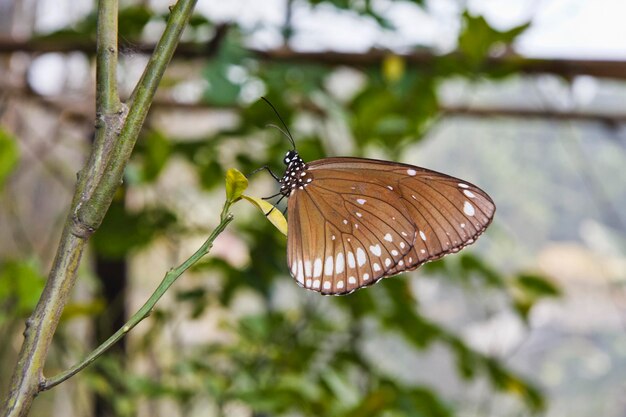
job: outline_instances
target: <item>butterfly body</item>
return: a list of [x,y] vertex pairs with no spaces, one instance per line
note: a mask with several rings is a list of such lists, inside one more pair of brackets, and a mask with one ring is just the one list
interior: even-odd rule
[[292,275],[301,286],[328,295],[347,294],[359,288],[371,285],[383,278],[416,268],[424,263],[458,251],[474,241],[489,225],[495,212],[495,204],[485,192],[468,182],[433,171],[407,164],[363,158],[327,158],[305,163],[293,149],[285,155],[286,172],[280,180],[282,195],[288,197],[288,264]]

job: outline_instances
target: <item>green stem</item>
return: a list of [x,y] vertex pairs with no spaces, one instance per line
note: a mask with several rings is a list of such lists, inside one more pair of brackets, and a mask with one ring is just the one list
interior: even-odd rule
[[[43,378],[43,370],[47,354],[62,313],[75,282],[77,269],[90,233],[74,221],[74,217],[71,213],[66,220],[57,250],[45,287],[34,311],[26,323],[23,342],[11,380],[8,395],[0,412],[2,416],[8,417],[27,416],[33,400],[40,390],[39,386]],[[98,7],[97,65],[98,81],[105,84],[97,87],[97,110],[99,117],[97,124],[96,138],[89,160],[80,174],[75,190],[72,205],[72,211],[89,197],[108,158],[107,145],[115,140],[115,130],[121,123],[119,115],[120,104],[117,92],[116,74],[117,58],[117,24],[118,4],[117,0],[99,0]]]
[[89,230],[95,230],[101,223],[108,207],[122,179],[126,164],[129,159],[146,117],[158,86],[168,64],[172,57],[183,30],[192,12],[197,0],[179,0],[172,9],[166,28],[155,49],[155,53],[151,57],[143,74],[130,100],[130,110],[120,134],[119,139],[112,150],[111,158],[96,189],[90,199],[83,204],[78,211],[76,216],[77,222]]
[[[116,142],[125,119],[126,106],[121,103],[118,92],[117,79],[118,47],[117,41],[118,23],[118,0],[99,0],[98,5],[96,70],[96,109],[95,138],[88,162],[80,173],[77,187],[80,191],[73,202],[73,206],[81,204],[89,199],[101,178],[110,159],[112,149]],[[85,236],[89,234],[90,230],[81,230],[81,225],[76,224],[77,232]]]
[[4,417],[22,417],[28,414],[34,398],[40,391],[45,380],[43,374],[45,360],[62,312],[68,300],[76,279],[76,274],[84,248],[90,236],[99,226],[107,211],[118,186],[160,80],[178,42],[197,0],[179,0],[173,8],[164,33],[136,89],[132,106],[125,121],[123,114],[125,110],[117,96],[116,70],[117,60],[117,0],[98,0],[98,46],[97,57],[98,73],[97,106],[96,140],[86,166],[80,173],[68,218],[65,224],[55,258],[42,295],[31,317],[27,320],[24,340],[9,387],[9,392],[0,413]]
[[142,307],[128,320],[126,324],[87,356],[83,360],[67,370],[53,377],[43,380],[39,387],[41,391],[49,389],[63,382],[76,374],[85,368],[93,362],[123,337],[132,329],[143,320],[148,317],[155,305],[170,287],[183,273],[197,262],[210,251],[215,239],[227,226],[233,219],[233,215],[227,212],[231,202],[226,202],[221,217],[221,222],[197,251],[179,266],[167,272],[162,281]]

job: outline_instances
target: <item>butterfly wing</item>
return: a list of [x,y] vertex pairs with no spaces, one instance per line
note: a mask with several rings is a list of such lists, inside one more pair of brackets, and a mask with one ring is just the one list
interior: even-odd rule
[[490,223],[495,211],[495,205],[486,193],[470,183],[436,172],[405,164],[361,158],[326,158],[308,163],[301,175],[308,175],[305,185],[293,190],[288,203],[288,262],[292,274],[301,286],[327,294],[344,294],[374,283],[383,277],[414,269],[423,263],[457,251],[474,241]]

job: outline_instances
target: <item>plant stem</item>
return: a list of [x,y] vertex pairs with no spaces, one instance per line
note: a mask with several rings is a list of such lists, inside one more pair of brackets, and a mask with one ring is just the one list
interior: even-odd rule
[[197,251],[179,266],[167,272],[162,281],[142,307],[127,321],[125,325],[104,342],[81,361],[67,370],[53,377],[43,380],[39,387],[41,391],[49,389],[63,382],[76,374],[88,366],[104,353],[129,332],[133,328],[142,321],[147,318],[158,301],[175,281],[189,268],[209,252],[215,239],[227,226],[233,220],[233,216],[227,211],[230,203],[226,202],[221,218],[221,222]]
[[122,179],[126,163],[129,159],[149,109],[159,83],[172,56],[197,0],[179,0],[173,8],[165,30],[155,49],[155,53],[151,57],[144,72],[131,97],[128,115],[119,136],[119,139],[112,150],[111,160],[107,165],[99,184],[90,199],[80,207],[77,213],[77,219],[80,224],[89,229],[95,229],[100,225],[106,212],[102,207],[108,207]]
[[62,312],[68,300],[76,279],[76,274],[87,240],[100,224],[108,209],[118,186],[160,80],[178,42],[197,0],[179,0],[173,8],[164,33],[136,89],[132,105],[124,121],[124,111],[117,94],[116,72],[117,60],[117,24],[118,0],[98,0],[98,38],[97,63],[98,69],[96,139],[88,162],[79,175],[69,215],[64,226],[57,252],[42,295],[33,313],[26,323],[25,337],[10,384],[8,396],[0,412],[3,417],[20,417],[28,414],[34,398],[41,390],[41,384],[45,382],[43,372],[46,356]]
[[68,300],[76,279],[76,272],[79,266],[83,251],[90,233],[82,228],[73,219],[73,211],[89,197],[107,158],[106,151],[106,144],[116,140],[112,135],[120,121],[114,126],[112,122],[120,108],[116,82],[117,48],[117,23],[118,5],[117,0],[100,0],[98,6],[97,67],[98,81],[104,84],[97,87],[97,110],[99,117],[97,124],[96,139],[88,162],[79,175],[72,203],[72,210],[66,221],[52,266],[44,289],[32,316],[27,320],[23,343],[11,381],[8,396],[1,411],[4,417],[27,416],[34,398],[39,392],[47,353],[64,307]]

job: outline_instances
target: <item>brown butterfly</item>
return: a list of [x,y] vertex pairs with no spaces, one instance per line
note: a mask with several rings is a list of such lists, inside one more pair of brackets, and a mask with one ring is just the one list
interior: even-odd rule
[[287,255],[290,272],[300,286],[328,295],[346,294],[362,287],[371,285],[383,278],[416,268],[424,263],[458,251],[476,240],[492,221],[495,211],[495,204],[485,192],[466,181],[420,167],[394,162],[370,159],[343,157],[325,158],[308,163],[304,162],[297,153],[290,132],[288,136],[295,148],[283,158],[287,168],[282,178],[275,177],[281,185],[280,194],[288,199],[288,236]]

